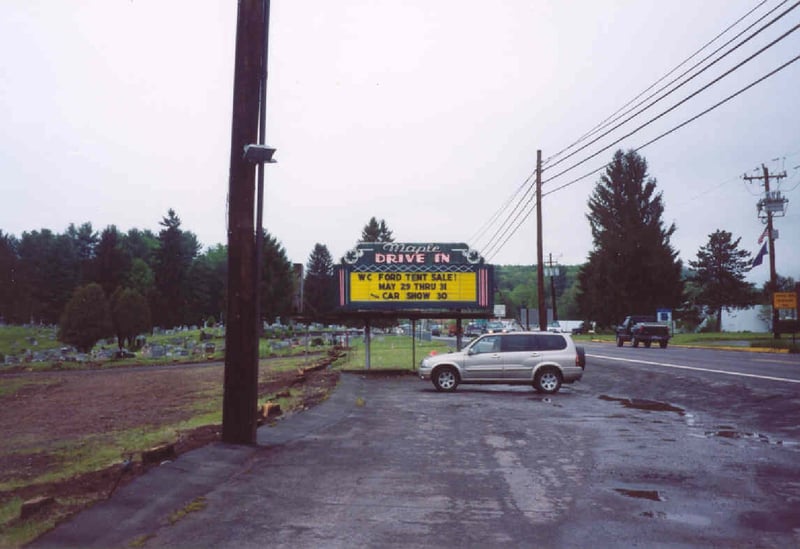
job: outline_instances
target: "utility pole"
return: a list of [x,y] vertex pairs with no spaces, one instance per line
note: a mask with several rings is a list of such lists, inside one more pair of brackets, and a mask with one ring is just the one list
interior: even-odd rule
[[[263,273],[263,204],[265,163],[259,162],[257,170],[257,190],[256,197],[257,201],[256,214],[256,273],[255,277],[256,291],[255,301],[256,315],[256,342],[260,341],[263,330],[263,324],[261,316],[261,284]],[[262,0],[263,4],[262,23],[264,28],[262,44],[262,59],[259,84],[260,84],[259,99],[259,130],[258,143],[264,146],[266,130],[266,90],[268,70],[269,17],[270,13],[270,0]]]
[[551,292],[551,298],[553,314],[553,320],[554,322],[558,320],[557,306],[557,302],[554,281],[554,277],[559,274],[557,265],[554,268],[552,257],[552,253],[549,253],[549,268],[548,266],[550,280]]
[[[765,191],[764,198],[759,201],[757,205],[759,216],[767,226],[768,249],[770,272],[769,291],[772,308],[772,319],[773,337],[779,340],[780,334],[778,327],[778,311],[774,304],[774,294],[777,290],[777,276],[775,264],[775,247],[774,242],[777,236],[773,228],[773,215],[784,215],[785,211],[784,207],[787,200],[781,196],[780,191],[770,191],[770,175],[767,166],[762,163],[762,176],[742,176],[746,181],[763,180]],[[774,179],[779,180],[786,177],[786,172],[771,175]]]
[[541,176],[542,169],[541,150],[537,150],[536,175],[536,196],[537,218],[537,284],[538,302],[539,324],[539,330],[547,330],[547,316],[544,283],[543,248],[542,227]]
[[256,309],[253,302],[257,298],[256,285],[254,222],[255,164],[244,158],[244,146],[255,143],[258,136],[258,125],[264,33],[263,0],[239,0],[237,19],[229,180],[228,237],[228,291],[226,323],[226,343],[222,421],[222,440],[227,443],[242,444],[255,444],[257,426],[258,342],[256,335]]

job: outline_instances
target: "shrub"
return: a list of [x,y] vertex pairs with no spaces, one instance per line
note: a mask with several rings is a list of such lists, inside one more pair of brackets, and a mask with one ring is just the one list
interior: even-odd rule
[[89,352],[99,340],[113,335],[113,329],[110,309],[103,290],[99,284],[92,283],[76,289],[66,306],[60,320],[58,338],[62,342],[73,345],[81,352]]

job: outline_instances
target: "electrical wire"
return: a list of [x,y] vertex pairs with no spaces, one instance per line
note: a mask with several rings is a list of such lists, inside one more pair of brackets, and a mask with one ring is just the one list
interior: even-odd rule
[[483,236],[488,230],[508,207],[509,205],[529,182],[535,174],[534,170],[517,189],[501,206],[490,219],[481,226],[470,238],[468,242],[473,243],[479,242]]
[[[508,231],[513,224],[525,210],[528,204],[535,198],[535,194],[533,193],[534,187],[532,184],[524,196],[530,195],[525,203],[519,201],[512,212],[513,215],[516,212],[513,219],[507,224],[504,223],[505,227],[502,231],[499,229],[482,250],[486,250],[486,255],[490,254],[492,249],[496,247],[499,241]],[[527,217],[528,213],[523,218]]]
[[487,261],[491,261],[499,252],[505,245],[508,241],[517,231],[522,225],[524,221],[535,209],[537,204],[535,202],[522,220],[516,226],[500,245],[487,257]]
[[[799,24],[787,32],[721,75],[660,114],[613,143],[578,162],[547,180],[549,182],[595,157],[659,119],[696,96],[779,42],[798,29]],[[533,210],[529,209],[518,223],[520,216],[533,199],[532,195],[521,210],[514,209],[503,221],[485,246],[485,257],[494,256],[501,250]],[[654,105],[737,49],[798,6],[800,2],[796,3],[684,82],[636,114],[603,135],[604,136]],[[634,150],[641,149],[679,129],[711,111],[784,68],[795,61],[795,59],[747,86],[706,110]],[[658,90],[656,94],[661,92],[753,27],[789,0],[784,0],[741,32],[665,86]],[[667,74],[626,104],[629,105],[671,74],[766,2],[762,2],[755,7]],[[481,229],[476,234],[481,238],[499,218],[535,174],[534,171]],[[591,176],[605,168],[608,164],[604,165],[545,193],[546,196],[563,189]],[[552,167],[563,161],[596,142],[598,138],[548,167]],[[583,136],[577,142],[547,159],[550,160],[587,138]],[[622,110],[624,106],[602,123],[600,127]],[[523,197],[532,191],[532,185]],[[621,117],[631,111],[627,110]],[[640,106],[641,102],[632,108]],[[643,101],[651,98],[653,94]]]
[[[542,165],[548,165],[551,160],[558,157],[598,131],[602,129],[619,118],[613,118],[619,113],[684,65],[757,10],[767,2],[767,0],[762,0],[761,2],[730,25],[663,76],[630,100],[584,135],[574,142],[546,159]],[[712,55],[753,26],[789,0],[784,0],[732,39],[709,55]],[[619,116],[624,116],[629,110]],[[709,57],[707,56],[703,61]]]
[[[768,73],[708,108],[696,115],[645,143],[632,150],[637,152],[661,139],[714,110],[739,95],[791,65],[800,59],[800,54]],[[572,180],[555,188],[543,193],[543,197],[547,196],[572,185],[584,179],[605,168],[607,164],[578,178]]]
[[[797,24],[789,30],[736,65],[694,92],[651,119],[637,127],[620,138],[590,155],[582,160],[563,170],[550,179],[554,179],[564,174],[613,147],[666,115],[720,81],[742,67],[744,65],[774,46],[781,41],[800,28],[800,24]],[[746,90],[762,80],[763,78],[748,86],[731,96],[726,101]],[[669,133],[683,126],[679,126],[667,133]],[[642,146],[644,147],[651,143],[652,141]],[[772,75],[769,73],[764,79]],[[693,121],[691,119],[685,123]]]

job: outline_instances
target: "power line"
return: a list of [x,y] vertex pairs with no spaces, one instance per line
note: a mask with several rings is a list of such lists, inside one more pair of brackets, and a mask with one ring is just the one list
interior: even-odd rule
[[[779,72],[800,59],[800,54],[785,63],[744,87],[696,115],[638,147],[632,150],[637,152],[683,127],[710,112],[770,77]],[[582,176],[572,180],[543,194],[543,197],[554,193],[572,185],[584,179],[605,168],[607,164]]]
[[[761,2],[730,25],[663,76],[630,100],[617,110],[577,140],[560,151],[547,158],[543,164],[548,165],[550,161],[577,145],[587,138],[619,118],[613,118],[619,113],[680,68],[704,50],[762,6],[768,1],[762,0]],[[732,39],[706,57],[703,61],[721,49],[761,20],[787,2],[789,0],[784,0]],[[631,111],[627,110],[623,115]]]
[[527,212],[522,220],[515,226],[511,232],[493,252],[489,256],[482,254],[489,261],[503,248],[508,241],[516,232],[521,226],[525,219],[533,212],[536,207],[536,203],[534,203]]
[[[530,181],[535,174],[533,171],[517,189],[501,206],[489,220],[481,226],[469,240],[470,243],[478,242],[488,230],[496,221],[514,199]],[[492,238],[488,241],[491,242]]]
[[[525,210],[528,205],[534,200],[535,196],[532,192],[528,200],[524,204],[520,201],[514,211],[521,205],[522,206],[511,221],[507,224],[504,223],[505,229],[501,232],[499,229],[484,248],[485,252],[481,254],[485,256],[491,253],[492,249],[496,248],[495,254],[497,250],[498,252],[508,239],[507,239],[499,246],[497,246],[499,241],[507,232]],[[530,214],[530,210],[523,218],[523,221]],[[520,222],[518,226],[514,229],[514,233],[522,223]],[[494,245],[491,241],[495,241]]]
[[[780,36],[713,80],[659,114],[615,141],[593,153],[589,156],[556,174],[551,179],[557,178],[623,141],[677,108],[740,68],[747,63],[796,31],[800,28],[800,23],[787,31]],[[725,100],[715,105],[712,109],[748,89],[762,80],[774,74],[771,73],[766,76],[729,97]],[[672,129],[668,134],[676,130],[694,119],[690,119],[689,121]],[[650,142],[646,143],[643,147],[662,137],[667,134],[662,135]],[[776,70],[781,70],[783,67]]]
[[[548,182],[568,172],[591,159],[659,119],[738,69],[798,29],[797,25],[763,48],[671,107],[610,145],[596,152],[550,178]],[[517,206],[502,222],[487,243],[485,257],[496,255],[516,232],[533,210],[526,207],[534,200],[531,196],[520,211]],[[798,6],[800,1],[795,4],[753,33],[745,39],[681,84],[631,117],[602,135],[603,137],[646,110],[675,91],[737,49]],[[794,62],[794,59],[706,110],[639,147],[637,151],[668,135],[711,111]],[[753,27],[789,0],[784,0],[741,32],[675,79],[644,100],[649,99],[678,80]],[[618,113],[675,71],[765,3],[765,0],[734,23],[663,77],[638,95],[614,114]],[[532,173],[515,192],[477,233],[481,237],[496,222],[514,199],[531,180]],[[545,193],[546,196],[572,185],[604,169],[607,164],[604,165]],[[596,142],[598,138],[549,167],[556,165]],[[569,147],[552,156],[548,160],[556,157],[598,130],[594,130]],[[528,188],[523,198],[531,192],[533,188]],[[641,105],[640,101],[634,108]]]

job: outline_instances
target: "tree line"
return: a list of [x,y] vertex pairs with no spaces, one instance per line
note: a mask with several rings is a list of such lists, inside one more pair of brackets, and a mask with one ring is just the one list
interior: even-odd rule
[[[202,251],[195,234],[182,228],[179,216],[171,208],[159,223],[159,233],[134,228],[123,233],[112,224],[98,233],[88,221],[79,226],[72,224],[61,235],[46,229],[25,232],[18,238],[0,230],[0,321],[15,324],[32,323],[59,324],[65,341],[75,341],[93,315],[100,318],[93,330],[105,337],[116,334],[122,342],[155,326],[199,325],[210,320],[224,320],[227,278],[227,247],[220,244]],[[715,314],[718,328],[722,309],[752,305],[765,300],[765,293],[744,280],[751,260],[749,252],[739,248],[740,239],[725,230],[716,230],[688,266],[684,266],[670,240],[678,227],[663,224],[664,203],[655,178],[650,177],[646,160],[634,151],[619,151],[605,169],[588,201],[593,246],[584,265],[566,266],[547,285],[548,306],[551,288],[555,291],[560,318],[593,320],[602,326],[611,326],[630,313],[653,313],[660,308],[672,309],[677,317],[693,321],[706,314]],[[293,266],[280,242],[265,230],[262,254],[261,302],[262,320],[269,322],[301,312],[305,318],[328,318],[336,306],[335,263],[326,245],[317,242],[308,257],[303,280],[297,280]],[[495,275],[495,303],[506,303],[508,316],[518,316],[519,308],[538,308],[535,269],[529,266],[498,266]],[[385,221],[372,217],[363,228],[359,242],[393,242],[395,237]],[[793,286],[793,279],[779,277],[779,288]]]

